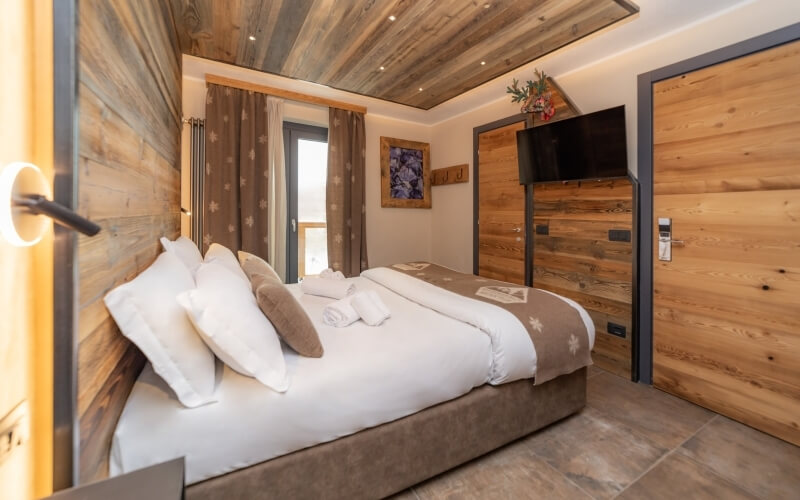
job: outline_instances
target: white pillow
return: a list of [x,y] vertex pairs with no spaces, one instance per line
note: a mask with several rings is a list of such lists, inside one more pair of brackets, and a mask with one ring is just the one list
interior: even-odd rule
[[215,378],[215,362],[213,354],[198,335],[184,310],[178,303],[176,297],[180,293],[194,288],[194,279],[178,257],[169,252],[163,252],[153,264],[133,280],[116,288],[105,296],[104,301],[122,333],[136,345],[150,361],[156,373],[160,375],[173,390],[181,403],[189,408],[215,401],[213,397]]
[[193,275],[196,273],[197,269],[203,261],[203,256],[193,241],[188,238],[182,236],[172,242],[167,237],[161,237],[160,241],[164,250],[177,256],[181,261]]
[[231,250],[224,246],[216,243],[212,243],[206,252],[204,262],[209,263],[213,261],[217,261],[243,280],[250,286],[250,281],[242,269],[237,259]]
[[216,259],[201,265],[197,274],[197,289],[181,293],[177,300],[187,313],[203,340],[220,359],[234,370],[244,375],[256,378],[261,383],[279,392],[287,391],[289,385],[284,358],[277,332],[261,311],[248,284],[244,283]]

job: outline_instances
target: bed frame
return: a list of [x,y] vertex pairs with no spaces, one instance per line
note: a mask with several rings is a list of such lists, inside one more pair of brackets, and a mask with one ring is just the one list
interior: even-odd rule
[[[146,359],[119,331],[101,300],[107,292],[144,271],[160,252],[158,236],[176,237],[180,232],[181,56],[173,6],[181,2],[143,2],[134,10],[124,0],[88,2],[87,8],[78,9],[78,0],[54,2],[55,90],[55,200],[102,224],[102,232],[94,238],[76,238],[56,228],[54,295],[54,416],[53,473],[55,490],[107,477],[109,451],[115,426]],[[497,387],[481,387],[460,398],[404,418],[329,443],[309,448],[190,486],[186,491],[189,498],[229,498],[267,495],[282,498],[376,497],[391,494],[474,458],[579,410],[585,403],[585,369],[535,387],[528,380]]]
[[531,380],[522,380],[499,386],[484,385],[463,396],[397,420],[326,443],[301,450],[189,486],[186,490],[187,500],[265,497],[271,498],[360,499],[386,497],[498,448],[574,413],[585,407],[587,369],[583,368],[571,374],[565,375],[535,387]]

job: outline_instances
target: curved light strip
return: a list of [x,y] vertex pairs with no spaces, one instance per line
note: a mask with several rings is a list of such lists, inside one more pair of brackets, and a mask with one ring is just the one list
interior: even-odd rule
[[[49,196],[48,184],[40,169],[34,164],[22,162],[16,162],[8,165],[0,171],[0,235],[13,246],[25,247],[34,245],[40,241],[47,229],[47,224],[40,224],[40,228],[35,237],[28,239],[23,238],[18,232],[14,215],[13,201],[17,180],[26,169],[30,169],[40,180],[41,188],[48,192],[40,193]],[[30,217],[41,217],[31,215]]]

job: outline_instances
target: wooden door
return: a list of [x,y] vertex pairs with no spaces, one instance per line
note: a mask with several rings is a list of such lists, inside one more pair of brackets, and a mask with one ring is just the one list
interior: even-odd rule
[[525,284],[525,188],[519,184],[516,132],[525,128],[525,122],[521,121],[478,134],[478,269],[478,275],[518,284]]
[[653,135],[654,217],[672,217],[672,239],[685,241],[682,246],[672,244],[672,262],[658,261],[657,225],[654,220],[654,267],[653,272],[654,384],[660,388],[796,444],[800,444],[800,42],[794,42],[656,83],[653,88]]

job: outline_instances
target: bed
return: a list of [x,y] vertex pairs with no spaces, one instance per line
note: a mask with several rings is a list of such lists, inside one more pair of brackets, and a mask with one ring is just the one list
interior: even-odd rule
[[[534,384],[538,363],[536,350],[518,326],[492,331],[475,312],[484,309],[499,316],[488,317],[487,324],[513,323],[501,308],[467,298],[456,299],[454,293],[422,281],[420,269],[409,268],[405,274],[386,267],[349,280],[360,290],[374,290],[393,313],[390,319],[377,328],[359,322],[342,329],[322,323],[322,311],[333,299],[303,294],[298,285],[287,285],[315,324],[326,353],[322,358],[305,358],[283,346],[291,387],[280,394],[216,361],[216,403],[190,409],[183,406],[149,365],[140,373],[118,422],[111,447],[110,469],[112,476],[185,455],[187,498],[231,498],[261,495],[277,498],[373,498],[387,496],[474,458],[580,410],[585,404],[586,368],[580,365],[543,383]],[[558,298],[577,312],[591,347],[594,341],[594,327],[587,313],[573,301]]]

